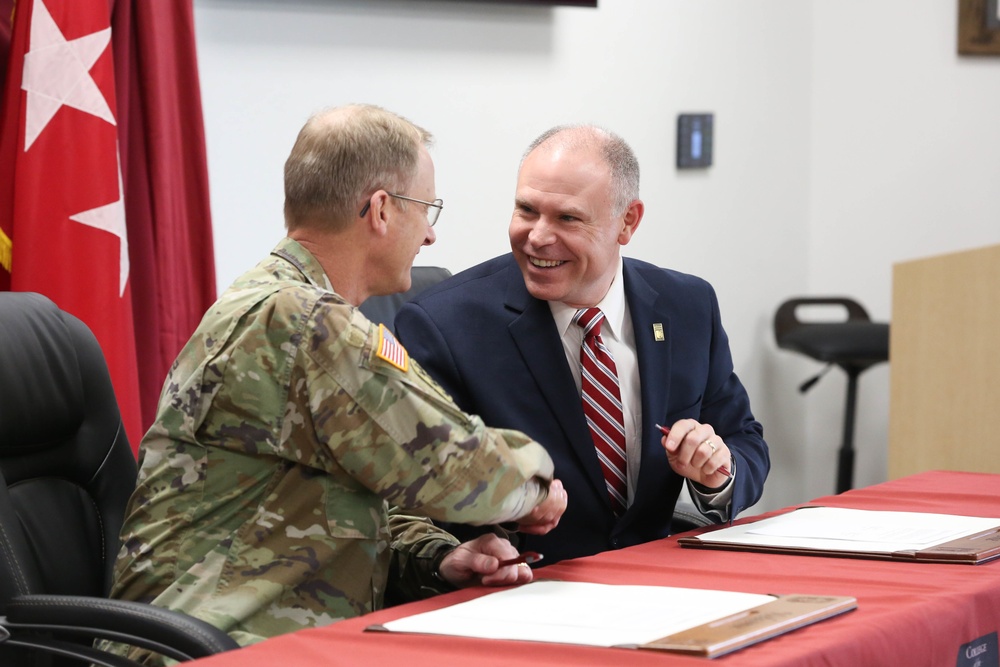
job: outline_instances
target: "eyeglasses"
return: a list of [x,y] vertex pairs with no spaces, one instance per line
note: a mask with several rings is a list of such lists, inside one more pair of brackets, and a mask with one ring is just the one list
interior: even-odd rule
[[[427,206],[427,217],[429,226],[433,227],[436,223],[441,211],[443,207],[443,200],[439,198],[432,202],[392,193],[386,193],[390,196],[396,198],[423,204]],[[364,217],[370,209],[370,198],[360,212],[360,217]]]

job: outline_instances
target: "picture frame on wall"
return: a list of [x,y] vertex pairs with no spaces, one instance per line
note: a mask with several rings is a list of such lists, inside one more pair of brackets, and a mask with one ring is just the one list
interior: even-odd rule
[[1000,55],[1000,0],[958,0],[959,15],[958,20],[958,53],[964,55]]

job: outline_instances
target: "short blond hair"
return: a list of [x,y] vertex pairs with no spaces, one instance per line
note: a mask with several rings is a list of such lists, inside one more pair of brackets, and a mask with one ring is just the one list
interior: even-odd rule
[[289,231],[305,226],[321,226],[329,230],[342,229],[358,216],[363,200],[377,190],[405,191],[417,173],[420,149],[431,145],[432,137],[429,132],[394,113],[373,105],[356,104],[324,110],[312,116],[301,129],[284,167],[285,202],[284,206],[285,224]]

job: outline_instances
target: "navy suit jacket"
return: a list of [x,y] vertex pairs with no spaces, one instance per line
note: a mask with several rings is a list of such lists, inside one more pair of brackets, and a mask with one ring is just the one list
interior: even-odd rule
[[[630,259],[624,259],[624,289],[635,332],[641,391],[641,466],[632,504],[619,519],[614,516],[577,390],[548,303],[530,296],[514,258],[510,253],[471,268],[428,289],[402,308],[395,319],[397,335],[410,353],[466,412],[480,415],[488,426],[521,430],[545,446],[554,461],[556,475],[568,491],[568,507],[558,527],[545,536],[521,535],[520,548],[542,552],[549,563],[661,538],[671,534],[671,516],[684,480],[670,468],[655,423],[669,426],[683,417],[710,424],[731,449],[736,471],[730,518],[758,501],[770,465],[761,425],[754,419],[746,392],[735,373],[714,290],[705,280]],[[460,539],[471,539],[483,529],[447,525]],[[663,340],[655,340],[654,324],[662,324]]]

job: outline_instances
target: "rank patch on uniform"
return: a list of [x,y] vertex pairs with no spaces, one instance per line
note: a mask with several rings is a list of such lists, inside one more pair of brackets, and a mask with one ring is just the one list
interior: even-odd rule
[[404,347],[397,341],[393,335],[383,324],[379,324],[379,341],[376,356],[404,372],[408,371],[408,354]]

